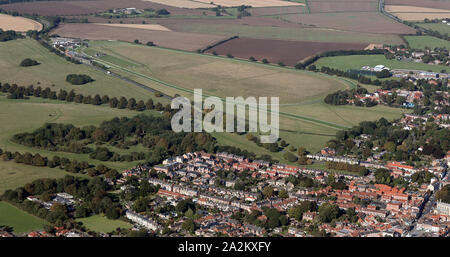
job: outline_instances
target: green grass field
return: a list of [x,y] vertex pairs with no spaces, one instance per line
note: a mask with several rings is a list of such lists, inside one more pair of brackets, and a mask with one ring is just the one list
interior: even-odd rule
[[111,220],[101,215],[94,215],[89,217],[85,218],[76,219],[77,222],[82,222],[85,227],[90,230],[97,232],[102,232],[107,233],[116,230],[116,228],[123,228],[125,229],[132,228],[132,224],[119,220]]
[[13,228],[13,233],[20,234],[30,232],[30,231],[43,229],[43,227],[47,222],[37,217],[31,215],[23,211],[8,203],[0,201],[0,225],[5,225],[9,226]]
[[450,25],[449,25],[442,23],[418,23],[414,24],[417,25],[423,28],[430,30],[437,31],[442,34],[450,34]]
[[[139,114],[140,112],[110,108],[106,105],[102,106],[69,103],[52,100],[44,100],[40,98],[32,98],[29,100],[14,100],[6,99],[4,96],[0,98],[0,108],[3,112],[0,116],[0,145],[3,150],[36,153],[50,157],[56,155],[82,161],[87,161],[93,164],[103,163],[111,168],[121,169],[131,167],[138,162],[101,162],[96,160],[90,159],[87,154],[78,154],[62,152],[53,152],[24,146],[11,141],[12,136],[17,133],[30,132],[40,127],[47,122],[72,124],[76,126],[99,125],[102,121],[109,120],[115,117],[131,117]],[[147,111],[143,113],[154,115],[161,115],[154,111]],[[120,151],[124,153],[128,151]]]
[[3,192],[9,189],[15,189],[26,184],[31,182],[37,179],[44,178],[61,178],[67,175],[77,176],[82,177],[88,178],[88,175],[82,175],[65,172],[65,171],[58,168],[38,167],[15,163],[14,161],[6,161],[0,160],[0,196]]
[[[374,120],[382,117],[384,110],[388,119],[398,118],[403,111],[399,109],[386,108],[382,111],[378,111],[379,107],[367,109],[363,108],[338,108],[324,104],[322,100],[328,93],[354,86],[356,84],[349,80],[312,72],[302,71],[240,60],[206,55],[202,55],[160,48],[150,48],[128,43],[116,42],[97,41],[91,43],[91,46],[83,51],[91,55],[98,51],[104,52],[118,61],[110,62],[104,59],[99,60],[113,67],[114,71],[143,83],[147,81],[154,82],[157,89],[168,94],[179,94],[192,98],[192,89],[202,87],[204,96],[213,95],[221,97],[230,96],[280,96],[280,113],[281,137],[296,146],[304,146],[311,150],[316,151],[323,147],[324,143],[335,135],[337,130],[355,125],[364,120]],[[214,133],[220,143],[233,145],[260,154],[271,154],[250,142],[246,142],[245,137],[233,134]],[[122,62],[116,59],[126,55],[125,61],[141,64],[139,65],[122,66]],[[283,155],[275,154],[275,158]]]
[[404,37],[408,42],[411,48],[416,49],[423,49],[426,47],[430,47],[428,48],[433,49],[437,47],[450,49],[450,42],[445,40],[429,36],[404,36]]
[[285,28],[266,26],[237,25],[229,24],[212,24],[190,23],[181,23],[172,25],[176,31],[187,32],[193,32],[220,35],[237,35],[243,37],[270,39],[295,40],[302,41],[327,42],[342,42],[386,44],[402,44],[403,42],[399,36],[395,35],[384,35],[381,37],[376,34],[335,30],[318,28]]
[[319,68],[325,66],[338,69],[345,71],[349,69],[360,69],[364,66],[368,66],[373,67],[381,64],[386,66],[392,69],[401,69],[424,70],[426,71],[431,70],[436,72],[440,72],[441,70],[446,68],[446,66],[436,65],[431,65],[422,63],[406,62],[399,61],[395,60],[389,60],[384,57],[384,55],[354,55],[350,56],[341,56],[321,58],[314,64]]
[[[151,48],[139,45],[120,42],[95,41],[84,52],[91,55],[98,50],[116,59],[126,55],[127,61],[131,60],[135,63],[140,63],[140,66],[126,66],[121,62],[110,62],[103,58],[102,60],[127,70],[121,69],[119,71],[137,80],[142,81],[151,79],[166,83],[166,86],[161,83],[154,83],[159,85],[154,85],[157,89],[169,94],[186,89],[188,93],[196,88],[202,88],[204,95],[214,95],[222,97],[231,96],[279,96],[282,104],[297,103],[303,100],[322,95],[332,90],[340,89],[349,86],[345,83],[319,74],[254,63],[245,62],[238,60],[219,57],[202,55],[185,52],[152,47]],[[314,90],[305,90],[314,86]]]
[[[81,93],[87,95],[94,95],[96,94],[114,96],[118,97],[123,96],[128,98],[132,97],[144,100],[150,98],[154,98],[154,94],[146,90],[96,70],[84,64],[73,64],[60,57],[55,54],[51,53],[45,48],[40,45],[37,41],[29,39],[20,39],[0,43],[0,83],[14,83],[25,86],[31,85],[44,87],[49,87],[53,90],[57,91],[61,88],[69,91],[74,89],[76,93]],[[86,74],[92,77],[96,81],[83,85],[75,86],[65,81],[66,77],[69,73]],[[29,67],[20,67],[19,64],[24,58],[31,58],[38,61],[40,65]],[[163,103],[167,103],[167,99],[157,98]]]

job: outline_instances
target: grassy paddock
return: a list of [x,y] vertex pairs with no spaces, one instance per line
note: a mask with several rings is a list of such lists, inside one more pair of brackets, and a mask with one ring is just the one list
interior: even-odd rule
[[47,222],[37,217],[31,215],[6,202],[0,201],[0,225],[5,225],[9,226],[13,228],[13,232],[19,234],[30,232],[30,231],[43,229],[43,227]]
[[[0,82],[5,83],[15,83],[21,86],[35,85],[35,87],[40,86],[43,88],[48,87],[55,91],[62,89],[69,91],[73,89],[77,93],[81,93],[85,95],[106,95],[119,97],[122,96],[129,98],[133,97],[139,100],[145,100],[149,98],[155,98],[153,93],[124,81],[101,72],[83,64],[74,64],[69,62],[53,53],[50,52],[36,41],[29,39],[20,39],[0,43]],[[65,81],[66,77],[69,73],[84,74],[91,76],[96,81],[83,85],[75,86]],[[38,61],[40,65],[29,67],[20,67],[19,64],[24,58],[30,58]],[[158,97],[158,101],[165,103],[168,101]]]
[[0,195],[4,193],[6,190],[10,189],[12,190],[31,182],[37,179],[44,178],[61,178],[67,175],[78,176],[88,178],[88,176],[86,175],[75,174],[66,172],[58,168],[38,167],[15,163],[14,161],[6,161],[0,160]]
[[340,56],[320,58],[315,64],[319,69],[323,66],[325,66],[342,70],[355,69],[359,70],[364,66],[368,66],[373,67],[381,64],[386,66],[392,69],[401,69],[424,70],[431,70],[437,72],[439,72],[447,66],[440,65],[431,65],[422,63],[406,62],[399,61],[395,60],[390,60],[386,59],[384,55],[352,55],[350,56]]
[[411,48],[416,49],[423,49],[426,47],[433,49],[437,47],[450,49],[450,42],[445,40],[429,36],[404,36]]
[[119,220],[111,220],[101,215],[94,215],[89,217],[85,218],[76,219],[77,222],[82,222],[85,227],[90,230],[97,232],[102,232],[106,233],[114,231],[117,228],[126,228],[124,229],[132,228],[132,224]]
[[442,23],[416,23],[417,26],[430,30],[437,31],[442,34],[450,34],[450,26],[446,24]]

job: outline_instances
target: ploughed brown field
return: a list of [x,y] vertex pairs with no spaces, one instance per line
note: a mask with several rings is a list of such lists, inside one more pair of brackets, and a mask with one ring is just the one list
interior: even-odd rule
[[237,58],[248,59],[253,56],[255,58],[259,61],[265,58],[271,63],[277,63],[281,62],[288,66],[293,66],[300,61],[306,58],[322,52],[337,50],[361,50],[368,46],[366,44],[354,43],[330,43],[298,41],[276,40],[245,38],[238,38],[219,45],[207,51],[209,53],[215,52],[220,55],[225,55],[230,54]]
[[305,25],[309,25],[325,28],[347,31],[382,34],[415,34],[415,30],[408,26],[397,22],[379,13],[373,12],[344,12],[342,13],[327,13],[295,14],[283,15],[282,17],[288,21]]
[[190,51],[194,51],[224,39],[224,36],[200,34],[196,33],[188,33],[168,31],[161,31],[133,28],[128,28],[90,24],[63,24],[51,32],[51,34],[57,34],[60,36],[96,40],[117,40],[131,42],[137,39],[144,44],[150,41],[154,42],[158,46],[175,49]]
[[450,1],[446,0],[385,0],[385,4],[388,5],[403,5],[412,6],[423,7],[432,8],[445,9],[449,9],[450,11]]
[[[166,9],[173,15],[202,15],[205,10],[200,10],[181,8],[150,2],[138,0],[100,0],[78,1],[72,1],[51,1],[47,2],[41,1],[1,5],[1,8],[7,11],[16,11],[22,14],[33,14],[35,13],[41,15],[62,15],[60,16],[74,15],[91,14],[117,8],[123,8],[134,7],[140,9],[151,8],[157,10],[162,9]],[[211,13],[210,11],[205,11]]]

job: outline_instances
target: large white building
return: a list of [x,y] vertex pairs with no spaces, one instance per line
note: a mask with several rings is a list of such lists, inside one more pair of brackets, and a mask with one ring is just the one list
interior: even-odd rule
[[450,216],[450,204],[439,201],[437,204],[435,211],[438,214]]
[[162,226],[160,225],[155,221],[154,221],[151,219],[137,213],[131,211],[127,211],[126,213],[126,217],[132,221],[148,229],[156,231],[162,229]]

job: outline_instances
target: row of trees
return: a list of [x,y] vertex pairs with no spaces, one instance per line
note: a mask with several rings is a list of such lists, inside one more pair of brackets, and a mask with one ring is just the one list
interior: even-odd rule
[[101,96],[97,94],[94,96],[85,96],[82,94],[76,94],[74,90],[68,91],[60,89],[59,93],[53,91],[47,86],[44,90],[39,86],[35,88],[31,85],[27,87],[6,83],[4,84],[0,83],[0,92],[9,93],[8,98],[13,99],[26,99],[30,96],[39,97],[70,102],[98,105],[107,104],[112,108],[127,109],[138,111],[151,110],[155,109],[159,111],[171,111],[170,105],[163,106],[160,102],[154,104],[153,99],[149,99],[145,102],[142,100],[138,101],[134,98],[130,98],[128,99],[123,96],[119,98],[115,97],[110,98],[108,95]]
[[326,168],[329,169],[337,170],[348,171],[353,173],[357,173],[360,175],[364,176],[368,174],[368,170],[364,167],[359,165],[355,165],[346,163],[336,162],[332,162],[328,161],[327,163],[326,161]]
[[4,31],[1,28],[0,30],[0,42],[3,42],[17,39],[18,38],[22,38],[21,34],[17,33],[16,32],[12,30]]
[[129,154],[122,154],[122,155],[118,153],[110,151],[108,148],[104,147],[98,147],[89,154],[90,158],[95,159],[102,161],[106,161],[129,162],[133,161],[144,160],[147,156],[148,155],[143,152],[133,152]]
[[14,162],[39,167],[59,168],[68,172],[75,173],[80,173],[87,174],[91,176],[105,175],[105,177],[113,179],[118,178],[120,175],[117,170],[109,168],[102,164],[97,165],[97,166],[90,164],[85,161],[70,160],[70,159],[63,157],[55,156],[51,159],[48,158],[39,154],[32,154],[28,152],[24,153],[16,152],[4,151],[0,148],[0,155],[4,161],[9,161],[14,160]]

